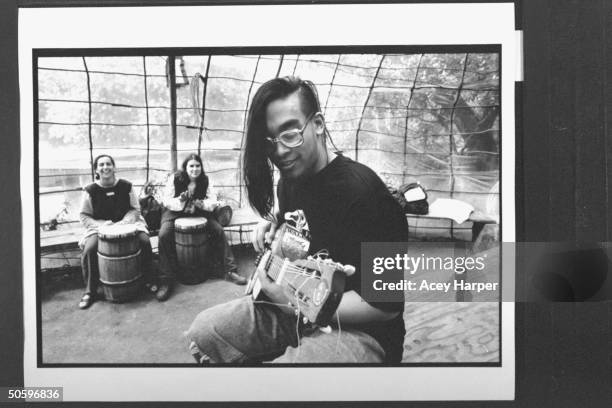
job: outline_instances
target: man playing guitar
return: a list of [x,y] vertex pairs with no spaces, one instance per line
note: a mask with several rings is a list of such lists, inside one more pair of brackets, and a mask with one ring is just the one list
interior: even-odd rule
[[[343,293],[330,322],[331,330],[323,331],[304,323],[294,299],[258,265],[257,271],[260,287],[267,300],[260,301],[245,297],[205,310],[198,315],[187,333],[192,353],[200,363],[245,363],[271,360],[278,363],[383,363],[392,364],[401,362],[404,335],[403,302],[367,302],[361,298],[360,242],[407,242],[408,226],[403,212],[378,176],[369,168],[341,155],[328,152],[326,141],[329,136],[314,84],[294,77],[272,79],[261,86],[254,97],[249,112],[243,167],[249,200],[253,208],[267,220],[259,224],[254,232],[253,243],[256,250],[265,254],[266,247],[273,242],[286,213],[302,210],[308,224],[311,238],[308,253],[312,255],[324,250],[334,261],[355,266],[355,273],[346,277]],[[273,165],[279,169],[281,176],[277,189],[279,211],[274,215]]]

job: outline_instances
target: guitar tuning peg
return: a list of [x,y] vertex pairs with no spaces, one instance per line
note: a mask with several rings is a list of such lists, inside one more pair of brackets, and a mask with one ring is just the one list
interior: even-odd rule
[[343,272],[348,276],[350,276],[354,274],[356,270],[354,266],[350,265],[343,265],[342,268]]
[[308,324],[308,320],[309,321],[307,317],[304,316],[302,320],[304,325]]
[[331,326],[327,325],[329,326],[321,327],[319,327],[319,330],[326,334],[330,334],[332,331]]

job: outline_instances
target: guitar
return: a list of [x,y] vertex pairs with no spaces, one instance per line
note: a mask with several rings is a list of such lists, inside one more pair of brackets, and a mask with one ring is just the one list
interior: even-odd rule
[[263,270],[267,276],[282,287],[285,293],[289,298],[292,305],[300,311],[306,321],[322,326],[328,326],[342,298],[345,286],[345,278],[355,272],[355,268],[349,265],[345,266],[328,259],[310,257],[291,261],[287,258],[281,258],[273,254],[271,250],[267,248],[256,260],[256,269],[251,280],[251,288],[247,288],[247,293],[251,294],[255,300],[261,300],[263,295],[257,275],[259,270]]
[[299,210],[285,215],[287,221],[279,229],[272,244],[255,260],[256,268],[246,289],[246,294],[251,294],[255,300],[261,300],[263,295],[258,277],[258,273],[261,269],[268,277],[281,286],[293,305],[300,311],[305,321],[326,327],[330,322],[342,298],[345,286],[346,276],[350,276],[355,270],[354,266],[340,264],[328,258],[307,256],[309,243],[306,223],[302,212]]

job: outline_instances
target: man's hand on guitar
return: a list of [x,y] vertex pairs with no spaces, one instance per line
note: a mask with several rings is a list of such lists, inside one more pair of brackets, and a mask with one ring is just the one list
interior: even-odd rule
[[266,220],[264,220],[257,225],[253,233],[253,244],[255,251],[259,252],[263,252],[266,244],[270,244],[273,240],[277,229],[279,224]]
[[285,307],[281,306],[280,309],[284,312],[288,314],[295,314],[294,309],[287,307],[291,303],[289,298],[284,291],[282,287],[270,279],[266,274],[262,268],[257,271],[259,281],[261,285],[261,291],[269,298],[271,302],[281,305],[288,305]]

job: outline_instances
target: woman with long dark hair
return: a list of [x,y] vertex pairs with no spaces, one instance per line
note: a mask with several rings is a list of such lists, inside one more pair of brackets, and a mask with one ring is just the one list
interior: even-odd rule
[[238,284],[246,284],[246,279],[239,275],[234,257],[222,227],[211,214],[220,204],[204,171],[202,160],[199,155],[192,153],[183,160],[180,170],[169,178],[164,189],[163,200],[164,210],[162,214],[161,226],[159,234],[159,247],[161,266],[160,286],[157,292],[157,298],[162,301],[168,298],[172,290],[178,267],[174,227],[174,222],[177,218],[188,217],[207,217],[206,229],[216,243],[217,253],[223,256],[224,275],[226,279]]
[[129,224],[133,225],[136,229],[141,251],[142,261],[142,269],[146,279],[150,282],[153,278],[152,259],[152,252],[146,224],[141,214],[138,200],[129,181],[115,177],[115,160],[109,155],[103,154],[96,157],[92,163],[96,181],[85,187],[80,210],[80,220],[86,231],[79,244],[82,249],[81,266],[86,287],[78,308],[87,309],[96,299],[99,280],[98,259],[97,251],[98,245],[98,229],[103,226]]

